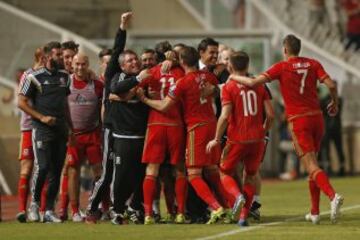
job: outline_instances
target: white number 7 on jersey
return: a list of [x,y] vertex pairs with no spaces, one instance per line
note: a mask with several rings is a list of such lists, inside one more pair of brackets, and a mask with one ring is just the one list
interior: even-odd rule
[[297,73],[302,75],[301,83],[300,88],[300,94],[303,94],[304,92],[305,84],[305,80],[307,76],[308,73],[308,69],[299,69],[298,68]]

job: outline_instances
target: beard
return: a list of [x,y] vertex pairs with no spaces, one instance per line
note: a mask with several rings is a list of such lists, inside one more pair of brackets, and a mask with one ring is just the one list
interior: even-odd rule
[[52,71],[56,71],[60,69],[60,64],[56,61],[52,59],[50,61],[50,66],[52,70]]

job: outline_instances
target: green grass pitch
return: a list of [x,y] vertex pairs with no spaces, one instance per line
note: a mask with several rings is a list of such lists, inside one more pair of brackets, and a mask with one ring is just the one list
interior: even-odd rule
[[[328,214],[322,216],[321,225],[315,225],[304,221],[303,216],[309,211],[309,198],[306,179],[293,182],[274,182],[264,181],[262,193],[262,218],[260,222],[251,221],[251,227],[244,231],[235,225],[169,225],[154,225],[150,226],[134,225],[113,226],[108,222],[94,225],[78,224],[67,222],[63,224],[48,224],[34,223],[20,224],[14,221],[0,223],[0,240],[10,240],[14,239],[23,240],[64,239],[86,240],[99,239],[124,239],[128,240],[135,239],[147,240],[176,239],[207,239],[251,239],[282,240],[293,239],[306,240],[310,239],[343,240],[360,240],[360,177],[351,177],[353,178],[332,179],[333,186],[345,197],[343,214],[338,224],[331,224]],[[329,202],[325,195],[321,195],[321,209],[324,213],[329,210]],[[222,232],[226,235],[221,237]]]

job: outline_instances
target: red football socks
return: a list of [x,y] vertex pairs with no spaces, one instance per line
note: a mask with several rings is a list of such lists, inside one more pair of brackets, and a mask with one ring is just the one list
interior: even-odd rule
[[246,200],[246,201],[240,215],[240,219],[246,219],[250,210],[252,203],[253,197],[255,193],[255,189],[256,190],[254,185],[247,183],[245,184],[244,185],[244,193]]
[[237,198],[241,193],[236,181],[230,176],[228,175],[223,175],[221,178],[222,185],[224,186],[226,190],[233,198]]
[[325,172],[321,170],[322,171],[317,172],[317,173],[313,178],[317,185],[329,198],[331,201],[335,196],[335,192],[329,181],[329,180]]
[[26,211],[26,207],[28,195],[29,189],[29,179],[25,176],[20,176],[19,182],[18,185],[18,192],[19,210],[21,212]]
[[187,181],[185,176],[181,176],[176,178],[175,186],[175,190],[177,206],[177,213],[179,213],[184,214],[185,210],[185,204],[187,188]]
[[66,211],[69,203],[68,188],[68,176],[63,176],[61,184],[60,199],[60,210],[62,211]]
[[190,183],[193,187],[199,197],[204,201],[214,210],[215,210],[222,206],[218,203],[218,202],[206,183],[200,176],[192,176],[190,180]]
[[318,215],[320,211],[319,211],[320,193],[320,189],[313,180],[309,179],[309,188],[311,200],[311,214],[314,215]]
[[227,208],[231,208],[230,201],[228,197],[228,193],[225,189],[224,186],[221,181],[219,172],[217,171],[211,171],[207,176],[207,178],[212,186],[216,188],[215,189],[217,194],[217,196],[223,206]]
[[71,200],[70,203],[72,211],[72,213],[73,215],[77,213],[79,213],[79,204],[77,200]]
[[143,183],[144,204],[145,217],[146,216],[152,216],[152,208],[153,200],[155,192],[157,186],[156,181],[156,177],[151,175],[146,175],[144,180]]

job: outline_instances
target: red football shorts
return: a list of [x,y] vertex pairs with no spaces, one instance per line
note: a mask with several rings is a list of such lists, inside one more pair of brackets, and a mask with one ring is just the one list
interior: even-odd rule
[[218,165],[221,153],[221,149],[219,145],[213,148],[211,153],[207,154],[206,151],[206,147],[209,141],[213,140],[215,136],[216,128],[216,122],[198,126],[190,130],[187,135],[186,152],[186,168],[201,168],[205,166],[214,165]]
[[32,143],[32,131],[30,130],[28,131],[22,131],[21,134],[20,146],[19,155],[19,160],[34,160],[33,148]]
[[234,143],[228,141],[224,147],[221,159],[220,168],[224,173],[228,174],[232,174],[236,169],[238,163],[243,161],[245,171],[247,175],[251,176],[255,175],[261,163],[264,156],[265,146],[264,142],[260,141],[251,143]]
[[[183,161],[185,149],[185,130],[183,126],[176,126],[154,125],[150,125],[147,129],[143,153],[142,158],[142,163],[157,163],[159,164],[164,163],[165,160],[169,160],[169,164],[175,165],[181,161]],[[166,158],[169,157],[169,159]]]
[[296,152],[299,157],[301,157],[305,154],[311,152],[319,152],[322,138],[324,134],[324,122],[323,117],[320,113],[316,115],[304,116],[296,118],[290,121],[288,125],[290,133],[291,133],[294,147]]
[[77,135],[74,136],[75,140],[74,146],[68,146],[67,151],[67,161],[69,165],[74,167],[79,166],[86,157],[91,165],[101,163],[102,159],[101,144],[101,133],[99,129],[86,133]]

